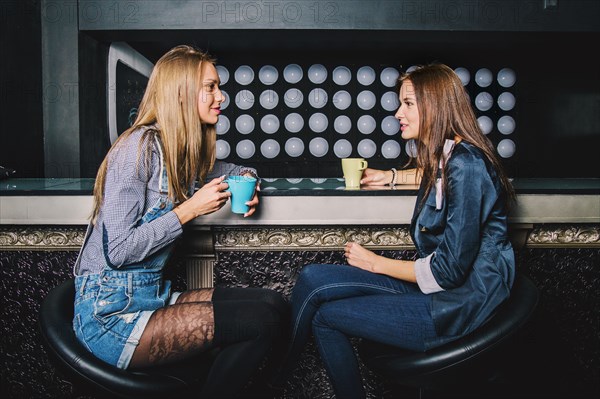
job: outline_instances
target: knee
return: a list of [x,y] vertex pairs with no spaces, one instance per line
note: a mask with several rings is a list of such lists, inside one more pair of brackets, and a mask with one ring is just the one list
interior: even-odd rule
[[335,311],[330,304],[323,304],[316,312],[312,320],[312,326],[313,330],[320,328],[332,328],[332,324],[331,321],[333,316],[335,319]]
[[297,281],[296,281],[293,289],[291,298],[292,304],[302,302],[309,297],[313,297],[320,292],[319,288],[332,282],[327,278],[328,270],[334,265],[311,264],[304,267],[300,272]]
[[253,307],[250,316],[257,329],[257,336],[260,337],[270,339],[274,339],[282,335],[283,330],[287,320],[285,320],[279,309],[272,304],[267,302],[257,302]]
[[325,270],[323,269],[330,265],[315,264],[311,264],[302,268],[300,272],[296,283],[295,288],[299,286],[315,287],[319,285]]

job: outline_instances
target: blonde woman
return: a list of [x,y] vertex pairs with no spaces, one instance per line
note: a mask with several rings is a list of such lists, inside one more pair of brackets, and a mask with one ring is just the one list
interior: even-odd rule
[[[255,170],[215,161],[215,129],[224,97],[219,87],[219,79],[213,60],[206,54],[188,46],[178,46],[166,53],[154,67],[135,122],[112,146],[99,169],[94,190],[95,206],[84,244],[74,267],[76,292],[75,303],[74,330],[81,343],[99,358],[119,368],[139,368],[165,364],[198,356],[212,348],[221,348],[201,393],[205,397],[228,397],[237,395],[261,364],[280,335],[279,326],[288,309],[284,298],[274,291],[257,288],[219,288],[172,292],[170,281],[164,280],[162,272],[185,223],[217,211],[226,203],[230,196],[224,179],[226,175],[245,174],[256,175]],[[255,194],[246,216],[252,216],[259,201]],[[196,182],[205,182],[199,189],[195,190]]]

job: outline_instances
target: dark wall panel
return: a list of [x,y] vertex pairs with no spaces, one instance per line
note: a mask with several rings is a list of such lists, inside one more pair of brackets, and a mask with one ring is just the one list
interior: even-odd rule
[[42,95],[40,0],[28,0],[24,1],[1,1],[0,9],[0,75],[0,165],[16,170],[15,177],[43,177],[44,167],[42,101],[52,101],[51,97],[44,99]]

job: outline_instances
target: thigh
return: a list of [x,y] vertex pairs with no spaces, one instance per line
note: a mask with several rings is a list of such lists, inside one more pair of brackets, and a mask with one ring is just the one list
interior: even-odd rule
[[437,336],[431,314],[431,297],[421,293],[410,293],[394,295],[376,295],[350,298],[329,302],[321,306],[313,321],[314,326],[323,326],[337,330],[347,335],[371,340],[411,350],[425,351],[425,343]]
[[313,264],[302,269],[292,293],[292,302],[298,304],[315,297],[319,297],[319,303],[349,297],[369,295],[412,293],[420,292],[417,285],[387,276],[370,272],[362,269],[347,265],[325,264]]
[[164,307],[155,311],[150,318],[146,327],[143,332],[130,364],[131,367],[142,367],[169,363],[195,356],[211,348],[213,344],[215,323],[213,306],[211,302],[192,302],[190,303],[182,303]]
[[191,302],[210,302],[212,299],[214,291],[214,288],[200,288],[202,289],[197,289],[185,291],[181,293],[177,299],[176,304]]
[[285,317],[289,311],[289,305],[283,295],[276,291],[270,289],[254,287],[241,288],[237,287],[216,287],[212,298],[213,302],[236,301],[244,301],[266,303],[275,308],[279,312],[282,317]]

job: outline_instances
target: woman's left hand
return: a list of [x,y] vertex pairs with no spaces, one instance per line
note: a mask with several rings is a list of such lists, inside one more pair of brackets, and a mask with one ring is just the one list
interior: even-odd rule
[[357,267],[371,272],[375,272],[375,266],[377,261],[380,256],[369,250],[354,242],[348,242],[345,247],[345,256],[347,260],[349,265]]
[[[256,208],[259,203],[258,193],[260,190],[260,186],[258,181],[255,190],[254,195],[250,201],[246,202],[246,204],[250,207],[249,211],[244,214],[244,218],[252,215],[256,210]],[[257,178],[251,174],[245,174],[244,176],[252,177]]]

